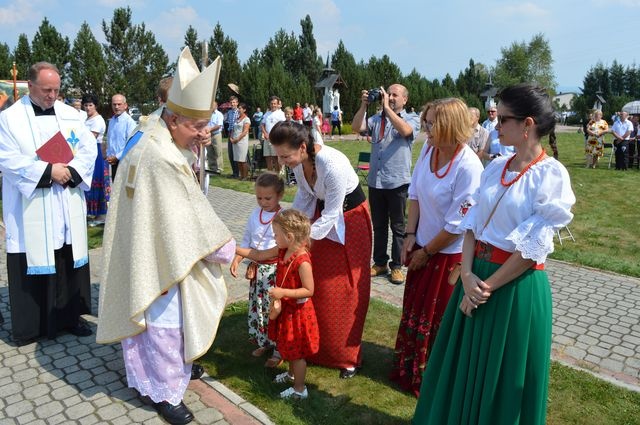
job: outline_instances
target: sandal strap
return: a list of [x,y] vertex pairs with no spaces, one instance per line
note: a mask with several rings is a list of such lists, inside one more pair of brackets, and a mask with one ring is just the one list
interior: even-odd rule
[[292,382],[294,381],[294,377],[290,375],[289,374],[288,372],[284,372],[279,374],[274,378],[273,382],[278,383]]

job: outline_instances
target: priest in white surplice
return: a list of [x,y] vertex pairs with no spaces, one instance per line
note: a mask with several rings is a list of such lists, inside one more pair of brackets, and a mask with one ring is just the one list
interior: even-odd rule
[[186,47],[180,56],[166,105],[148,117],[130,139],[122,155],[119,169],[122,177],[115,180],[104,235],[104,266],[101,284],[97,341],[103,344],[121,340],[128,385],[151,399],[161,416],[169,423],[187,423],[194,417],[182,400],[191,376],[192,362],[207,352],[214,340],[220,319],[225,307],[227,294],[220,263],[229,263],[235,254],[235,242],[226,226],[218,217],[200,188],[191,166],[196,157],[189,147],[210,141],[208,124],[219,73],[219,58],[201,73]]
[[[80,319],[80,314],[90,313],[90,279],[87,244],[85,191],[90,188],[97,150],[95,139],[85,126],[76,110],[56,100],[60,87],[60,77],[56,66],[46,62],[38,62],[29,68],[29,93],[0,114],[0,170],[3,176],[3,215],[6,228],[7,263],[13,339],[19,345],[24,345],[43,335],[54,339],[59,331],[66,331],[79,336],[91,335],[91,330]],[[47,163],[35,152],[60,131],[75,156],[69,163]]]

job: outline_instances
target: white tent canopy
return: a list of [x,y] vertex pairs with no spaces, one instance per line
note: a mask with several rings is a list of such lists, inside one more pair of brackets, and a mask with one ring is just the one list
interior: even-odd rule
[[640,100],[636,100],[626,104],[622,107],[622,111],[626,112],[630,114],[640,114]]

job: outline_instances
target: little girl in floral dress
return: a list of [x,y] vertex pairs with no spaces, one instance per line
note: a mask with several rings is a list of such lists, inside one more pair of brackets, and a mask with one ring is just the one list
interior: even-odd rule
[[[251,354],[255,357],[261,357],[274,347],[273,355],[265,362],[265,367],[276,367],[282,363],[281,356],[275,348],[275,343],[269,339],[267,334],[270,303],[269,291],[275,284],[277,260],[273,259],[251,263],[247,268],[247,272],[245,276],[249,281],[250,287],[249,292],[248,329],[250,340],[258,346]],[[280,203],[285,191],[284,180],[274,173],[263,173],[256,179],[255,188],[256,198],[258,205],[253,211],[247,222],[243,239],[240,246],[245,248],[266,249],[276,246],[272,226],[272,222],[281,208]],[[230,267],[231,276],[237,277],[238,267],[243,257],[236,255]]]

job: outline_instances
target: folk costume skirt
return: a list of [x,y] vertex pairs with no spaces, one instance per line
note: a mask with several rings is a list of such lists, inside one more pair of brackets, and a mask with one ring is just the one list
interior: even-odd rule
[[85,196],[87,204],[87,215],[95,216],[104,215],[107,213],[107,205],[111,188],[110,181],[109,165],[103,158],[101,143],[98,144],[97,155],[90,190],[85,192]]
[[313,273],[315,286],[313,298],[320,334],[320,344],[319,351],[307,360],[315,364],[337,368],[358,367],[361,363],[361,344],[365,320],[369,305],[371,281],[370,270],[370,260],[372,241],[371,219],[366,201],[344,213],[346,229],[345,234],[345,245],[327,239],[315,240],[311,247],[311,256],[313,263]]
[[424,268],[412,270],[407,273],[403,302],[403,309],[395,346],[391,375],[391,379],[399,384],[401,388],[412,393],[417,397],[419,393],[423,374],[443,316],[454,287],[448,283],[450,271],[461,259],[461,254],[446,254],[438,253],[431,258]]
[[[424,375],[413,422],[414,424],[517,425],[545,425],[551,343],[551,316],[552,310],[551,293],[546,271],[529,269],[514,280],[495,291],[484,305],[480,305],[470,318],[465,316],[458,308],[464,294],[462,283],[458,282],[445,313]],[[476,258],[473,267],[474,274],[485,280],[501,266]]]

